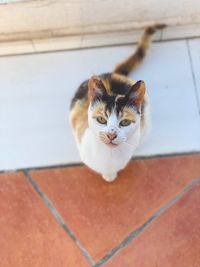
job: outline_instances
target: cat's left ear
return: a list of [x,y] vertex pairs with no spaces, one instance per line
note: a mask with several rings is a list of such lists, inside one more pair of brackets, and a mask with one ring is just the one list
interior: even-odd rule
[[127,95],[127,99],[129,103],[130,104],[138,107],[142,104],[144,97],[146,89],[144,81],[139,81],[135,83],[131,88]]
[[101,79],[97,76],[94,76],[90,78],[88,82],[88,97],[91,102],[93,102],[97,100],[101,100],[103,96],[107,94],[106,91],[106,90]]

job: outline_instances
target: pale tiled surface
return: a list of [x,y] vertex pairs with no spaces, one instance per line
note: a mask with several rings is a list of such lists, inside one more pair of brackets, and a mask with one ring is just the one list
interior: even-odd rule
[[190,151],[200,150],[200,118],[196,99],[195,88],[188,53],[186,52],[187,46],[185,41],[179,41],[175,42],[165,42],[161,44],[157,43],[154,45],[145,64],[136,72],[131,76],[137,79],[144,77],[151,99],[152,125],[152,129],[151,134],[146,144],[144,144],[138,152],[138,155],[155,154],[153,153],[159,154],[175,152]]
[[[0,170],[42,166],[72,163],[80,161],[67,119],[70,100],[80,83],[91,75],[110,71],[121,60],[132,52],[132,46],[116,47],[82,50],[64,52],[0,58],[0,69],[1,75],[0,84],[1,88],[0,93]],[[153,128],[149,140],[138,150],[137,155],[148,155],[194,151],[200,150],[200,120],[191,68],[186,41],[173,41],[153,44],[150,52],[143,66],[130,76],[135,79],[144,79],[147,85],[152,104]],[[195,71],[198,73],[199,60]]]
[[191,56],[192,66],[194,77],[195,80],[196,90],[198,101],[197,100],[199,107],[199,114],[200,112],[200,39],[195,39],[193,40],[189,40],[188,43],[190,51]]

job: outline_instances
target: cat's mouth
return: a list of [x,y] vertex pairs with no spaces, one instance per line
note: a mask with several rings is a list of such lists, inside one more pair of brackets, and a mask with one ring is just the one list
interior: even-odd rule
[[107,138],[108,137],[104,135],[106,134],[100,134],[100,140],[109,147],[112,148],[117,146],[119,145],[113,142],[116,140],[110,140]]

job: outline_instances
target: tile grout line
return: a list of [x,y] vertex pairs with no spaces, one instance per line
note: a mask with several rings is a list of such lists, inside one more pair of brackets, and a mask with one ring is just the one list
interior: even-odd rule
[[192,62],[192,57],[190,49],[189,40],[186,40],[186,44],[189,58],[190,65],[192,74],[193,83],[195,90],[196,100],[198,108],[199,114],[200,116],[200,96],[198,92],[197,82],[196,80],[196,76],[194,71],[193,60]]
[[112,259],[115,255],[119,253],[129,245],[129,243],[135,239],[147,229],[147,228],[151,226],[154,221],[155,221],[164,213],[171,207],[175,204],[186,194],[194,187],[200,182],[200,177],[195,178],[197,179],[192,180],[192,182],[187,185],[181,192],[169,201],[168,201],[166,205],[163,206],[159,209],[142,225],[135,230],[130,233],[119,245],[114,248],[95,264],[94,263],[93,267],[98,267],[102,266]]
[[23,172],[27,180],[32,186],[37,193],[42,199],[45,204],[48,208],[53,216],[57,222],[64,230],[70,237],[75,243],[81,251],[82,253],[90,264],[92,266],[96,265],[95,264],[95,262],[92,257],[88,252],[77,238],[70,228],[67,225],[62,217],[46,194],[42,191],[37,183],[28,172],[29,171],[25,170]]
[[[85,166],[84,163],[80,162],[78,163],[70,163],[54,165],[49,165],[38,167],[28,167],[15,169],[1,170],[0,169],[0,173],[19,172],[27,171],[25,172],[33,171],[38,171],[46,169],[53,169],[62,168],[79,167],[83,167]],[[180,156],[181,156],[200,155],[200,150],[195,150],[197,151],[179,152],[175,153],[159,154],[150,155],[144,156],[146,155],[140,156],[136,156],[131,158],[131,160],[144,160],[160,158],[165,158]]]
[[[66,48],[51,50],[53,49],[46,51],[47,50],[42,51],[38,51],[36,50],[33,52],[26,52],[14,53],[0,54],[0,58],[9,57],[14,57],[28,55],[44,54],[51,53],[56,53],[72,51],[83,50],[95,49],[111,47],[124,46],[136,45],[137,43],[137,41],[132,41],[134,42],[128,41],[130,42],[121,42],[118,44],[109,44],[94,46],[90,46],[74,48]],[[153,43],[161,43],[178,41],[189,40],[199,39],[200,37],[200,35],[196,36],[182,37],[175,37],[167,39],[164,39],[154,40]],[[35,42],[35,39],[31,39],[31,41]]]

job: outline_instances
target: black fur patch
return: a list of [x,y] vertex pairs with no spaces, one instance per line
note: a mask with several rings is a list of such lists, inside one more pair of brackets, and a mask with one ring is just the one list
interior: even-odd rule
[[113,94],[118,95],[126,95],[129,91],[131,87],[132,86],[124,82],[119,80],[111,79],[111,86]]
[[119,114],[119,112],[123,110],[123,109],[128,103],[127,98],[125,97],[121,98],[120,98],[117,100],[116,107],[117,114]]
[[88,80],[84,82],[79,86],[79,87],[74,96],[71,102],[70,109],[72,109],[76,101],[79,100],[86,98],[87,98],[88,92]]
[[155,27],[149,27],[146,29],[146,33],[151,35],[155,33],[156,30]]
[[124,68],[121,68],[116,71],[114,72],[120,74],[121,74],[125,76],[127,76],[128,75],[130,71]]
[[125,96],[130,90],[131,89],[131,85],[124,82],[120,80],[114,79],[111,76],[111,74],[106,74],[106,76],[103,76],[110,79],[111,88],[112,96],[108,96],[102,100],[106,103],[106,108],[111,112],[114,107],[116,107],[117,115],[127,104],[127,98],[125,97],[119,97],[116,102],[116,97],[119,95]]
[[105,112],[108,111],[111,113],[111,112],[115,106],[115,102],[116,96],[112,96],[106,95],[108,96],[104,96],[102,99],[102,102],[104,102],[106,106],[106,108]]
[[139,59],[141,59],[145,57],[145,50],[143,48],[139,47],[137,50],[136,54]]
[[[104,79],[108,79],[111,85],[111,91],[112,95],[105,95],[100,99],[98,99],[106,104],[106,111],[108,110],[110,113],[115,106],[116,106],[116,108],[117,112],[121,111],[123,108],[127,103],[127,99],[126,97],[120,98],[116,101],[116,97],[119,95],[124,95],[124,96],[128,93],[132,86],[122,81],[114,79],[111,78],[111,73],[107,73],[99,76],[100,78]],[[72,109],[74,105],[77,100],[86,99],[88,98],[88,80],[81,84],[74,96],[71,102],[71,106],[70,108]]]

